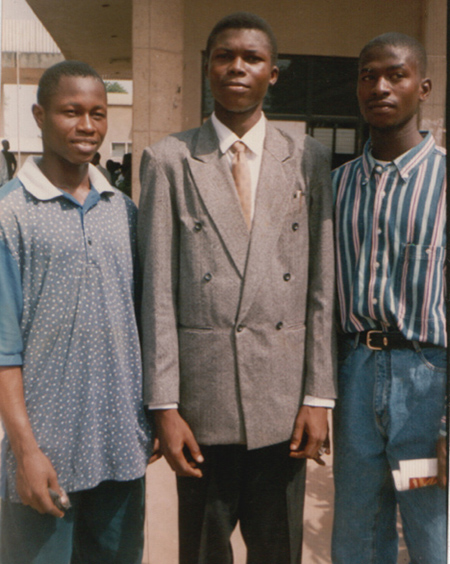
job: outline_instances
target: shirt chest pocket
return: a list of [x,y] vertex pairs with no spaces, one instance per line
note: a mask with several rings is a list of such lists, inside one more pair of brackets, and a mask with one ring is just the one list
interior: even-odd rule
[[401,250],[399,261],[395,276],[396,293],[399,297],[399,316],[418,318],[422,317],[422,311],[430,311],[433,304],[439,303],[443,296],[443,273],[445,257],[445,247],[423,245],[403,244]]

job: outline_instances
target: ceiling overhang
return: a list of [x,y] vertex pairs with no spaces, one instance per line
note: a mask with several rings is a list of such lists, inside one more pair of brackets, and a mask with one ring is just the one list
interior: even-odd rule
[[132,79],[132,37],[131,33],[132,13],[132,0],[26,0],[59,47],[66,59],[72,59],[81,60],[90,64],[105,78],[112,79]]

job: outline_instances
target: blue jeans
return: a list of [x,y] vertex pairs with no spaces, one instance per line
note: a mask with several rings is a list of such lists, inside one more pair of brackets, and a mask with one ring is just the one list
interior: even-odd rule
[[140,564],[142,560],[144,533],[144,521],[145,487],[144,478],[128,482],[106,481],[93,489],[69,494],[72,506],[61,520],[50,515],[42,515],[30,507],[2,500],[0,515],[0,564]]
[[434,486],[403,492],[395,491],[391,471],[399,468],[399,460],[404,460],[436,457],[436,446],[441,418],[445,408],[446,380],[446,350],[435,347],[421,349],[417,343],[414,350],[372,351],[349,337],[342,339],[339,349],[339,394],[334,416],[334,443],[335,510],[332,546],[332,560],[334,564],[393,564],[397,562],[398,542],[396,530],[396,509],[399,504],[405,539],[412,564],[446,564],[446,506],[445,491]]

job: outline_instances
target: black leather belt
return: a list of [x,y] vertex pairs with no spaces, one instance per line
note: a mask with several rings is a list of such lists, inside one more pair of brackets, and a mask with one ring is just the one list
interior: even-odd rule
[[[369,330],[371,331],[359,332],[359,343],[366,345],[370,350],[387,351],[394,349],[403,349],[407,348],[415,351],[414,342],[405,338],[400,332],[385,332],[378,330]],[[420,342],[419,344],[420,348],[429,347],[437,346],[430,343],[424,343]],[[356,339],[357,332],[355,333],[354,335]]]

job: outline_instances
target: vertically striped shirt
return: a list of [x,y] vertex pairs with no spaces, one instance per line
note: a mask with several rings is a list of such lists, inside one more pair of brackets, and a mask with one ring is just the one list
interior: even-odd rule
[[376,328],[396,328],[408,339],[446,346],[445,323],[444,274],[446,235],[445,172],[445,151],[436,145],[429,132],[420,144],[389,163],[379,163],[371,155],[370,139],[366,145],[362,156],[333,171],[333,184],[336,201],[336,245],[337,277],[341,325],[344,332],[358,332]]

